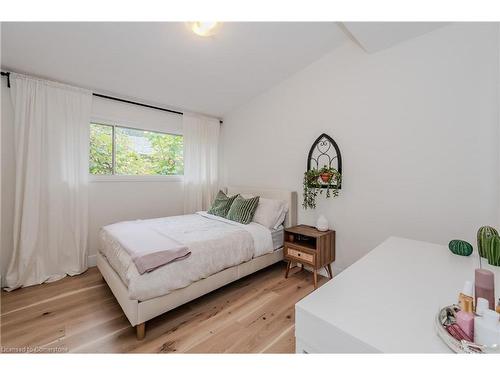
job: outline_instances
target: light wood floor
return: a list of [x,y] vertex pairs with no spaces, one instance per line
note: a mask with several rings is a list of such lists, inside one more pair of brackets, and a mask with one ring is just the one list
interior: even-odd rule
[[[313,290],[311,273],[294,268],[288,279],[284,278],[285,264],[281,262],[242,279],[147,322],[146,337],[143,341],[136,341],[135,333],[107,285],[102,279],[97,268],[92,268],[82,275],[66,278],[57,282],[22,289],[9,293],[1,291],[0,344],[4,349],[30,347],[46,352],[113,352],[242,353],[294,353],[294,304]],[[320,277],[319,284],[326,282],[326,278]]]

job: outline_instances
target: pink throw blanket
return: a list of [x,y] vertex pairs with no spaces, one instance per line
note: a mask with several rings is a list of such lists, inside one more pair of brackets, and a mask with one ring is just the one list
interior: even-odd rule
[[190,251],[187,246],[173,239],[146,221],[137,220],[135,221],[122,222],[106,226],[108,232],[123,248],[130,255],[140,274],[151,271],[157,268],[174,261],[184,259],[190,255]]

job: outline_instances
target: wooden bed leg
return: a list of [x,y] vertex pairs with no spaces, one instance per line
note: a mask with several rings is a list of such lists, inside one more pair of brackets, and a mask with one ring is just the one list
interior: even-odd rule
[[145,336],[145,322],[142,322],[144,323],[139,324],[135,327],[136,329],[136,336],[137,340],[143,340]]

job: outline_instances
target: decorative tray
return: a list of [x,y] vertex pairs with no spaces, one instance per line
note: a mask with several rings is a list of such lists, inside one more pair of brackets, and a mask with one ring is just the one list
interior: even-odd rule
[[452,305],[441,308],[435,319],[436,330],[438,335],[448,347],[456,353],[482,354],[489,353],[499,353],[499,348],[490,348],[486,346],[476,344],[465,339],[459,340],[454,337],[448,332],[447,328],[456,322],[456,315],[460,310],[459,305]]

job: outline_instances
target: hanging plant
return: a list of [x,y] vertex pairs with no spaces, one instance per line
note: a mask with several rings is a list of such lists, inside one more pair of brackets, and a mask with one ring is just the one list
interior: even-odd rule
[[316,208],[316,198],[318,194],[322,195],[324,190],[326,198],[335,197],[339,196],[339,191],[338,186],[340,186],[341,178],[341,174],[336,169],[325,166],[320,169],[309,169],[304,173],[303,186],[303,205],[304,209],[310,208],[312,209]]

